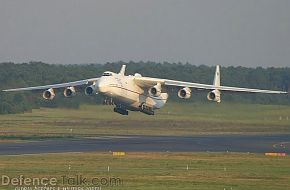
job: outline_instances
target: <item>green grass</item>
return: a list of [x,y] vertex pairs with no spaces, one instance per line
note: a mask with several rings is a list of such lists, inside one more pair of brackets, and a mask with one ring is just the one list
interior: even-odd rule
[[[12,177],[16,177],[22,174],[26,177],[57,177],[60,181],[62,175],[73,177],[79,173],[88,178],[97,177],[117,177],[122,179],[123,185],[116,187],[102,187],[102,189],[147,190],[176,190],[183,189],[210,190],[214,189],[239,190],[255,190],[259,189],[268,190],[281,190],[290,189],[290,157],[269,157],[259,154],[207,153],[127,153],[125,157],[113,157],[111,153],[64,153],[58,154],[21,155],[17,156],[0,156],[0,175],[6,175]],[[30,113],[0,116],[0,142],[30,140],[45,140],[49,138],[57,139],[62,138],[78,138],[101,135],[195,135],[240,134],[245,135],[268,134],[290,134],[290,106],[264,105],[222,104],[182,104],[170,103],[162,109],[157,111],[155,116],[148,116],[141,113],[130,112],[130,116],[122,116],[112,112],[112,106],[95,106],[83,105],[79,110],[69,109],[49,109],[45,108],[34,110]],[[0,189],[16,189],[12,186],[0,186]],[[106,171],[110,165],[110,172]]]
[[[62,186],[61,179],[62,175],[73,177],[76,175],[82,175],[90,179],[94,177],[105,178],[113,177],[122,179],[122,185],[117,187],[104,187],[101,189],[119,189],[130,190],[143,189],[149,190],[153,189],[164,190],[170,189],[175,190],[183,189],[210,190],[214,189],[253,190],[261,189],[266,190],[281,190],[290,189],[290,156],[277,158],[273,157],[268,157],[258,154],[209,153],[128,153],[123,157],[113,157],[111,153],[65,153],[60,154],[25,155],[19,156],[0,156],[0,170],[2,175],[6,175],[11,178],[16,177],[22,174],[26,177],[57,177],[59,182],[57,186]],[[2,186],[0,189],[14,189],[14,186]],[[110,166],[110,171],[108,172],[108,166]]]
[[233,134],[245,134],[249,135],[262,134],[290,134],[290,106],[269,105],[237,104],[216,104],[200,103],[196,104],[176,103],[169,103],[164,108],[157,111],[155,116],[150,116],[137,112],[130,112],[129,116],[124,116],[114,113],[111,106],[95,106],[83,105],[79,110],[69,109],[55,109],[43,108],[35,110],[31,113],[8,115],[0,115],[0,140],[7,139],[24,139],[61,138],[73,138],[86,136],[105,135],[202,135]]

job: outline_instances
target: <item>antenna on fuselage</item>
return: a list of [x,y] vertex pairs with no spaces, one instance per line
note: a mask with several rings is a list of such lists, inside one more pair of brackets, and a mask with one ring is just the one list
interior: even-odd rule
[[121,69],[119,73],[119,75],[123,75],[124,77],[125,73],[126,65],[122,65]]

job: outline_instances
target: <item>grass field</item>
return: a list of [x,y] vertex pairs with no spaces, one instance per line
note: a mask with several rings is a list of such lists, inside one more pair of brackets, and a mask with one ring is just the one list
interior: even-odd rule
[[[66,183],[62,184],[61,176],[72,177],[80,174],[89,179],[96,177],[108,179],[115,178],[121,179],[122,183],[117,186],[103,185],[101,189],[143,190],[175,190],[182,189],[211,190],[215,189],[228,190],[255,190],[259,189],[268,190],[281,190],[290,189],[290,157],[269,157],[259,154],[225,153],[140,153],[132,152],[128,153],[123,157],[113,157],[111,152],[104,153],[72,153],[50,154],[7,156],[0,156],[0,175],[5,175],[12,178],[22,176],[34,178],[38,177],[57,178],[59,187],[64,186],[70,186]],[[112,106],[95,106],[83,105],[79,110],[69,109],[51,109],[45,108],[34,110],[30,113],[0,116],[0,142],[28,140],[42,140],[48,138],[80,138],[85,136],[108,135],[187,135],[202,135],[235,134],[249,135],[264,134],[290,134],[290,106],[227,104],[180,104],[170,103],[162,109],[157,111],[155,116],[148,116],[141,113],[132,113],[128,116],[122,116],[112,112]],[[0,189],[15,189],[15,186],[5,186],[1,185]],[[16,189],[20,190],[31,190],[29,189]]]
[[201,104],[169,103],[162,109],[157,111],[155,116],[150,116],[137,112],[130,112],[130,116],[122,116],[111,111],[114,108],[110,106],[95,106],[83,105],[79,110],[69,109],[55,109],[43,108],[34,110],[30,113],[10,115],[0,115],[0,142],[9,140],[49,138],[68,138],[99,135],[191,135],[234,134],[290,134],[290,106],[241,104]]
[[[11,178],[23,175],[26,177],[45,177],[50,178],[54,177],[58,179],[57,186],[68,186],[68,183],[62,183],[62,176],[73,177],[77,175],[82,175],[88,179],[88,184],[93,177],[102,178],[118,178],[121,182],[118,186],[104,184],[101,189],[139,190],[137,189],[151,190],[155,189],[162,190],[177,190],[181,189],[196,190],[212,190],[216,189],[227,190],[283,190],[290,189],[290,157],[272,158],[257,154],[210,153],[129,153],[122,157],[113,157],[111,153],[68,153],[62,154],[25,155],[19,156],[0,156],[0,166],[1,174]],[[16,187],[1,185],[0,189],[13,189]]]

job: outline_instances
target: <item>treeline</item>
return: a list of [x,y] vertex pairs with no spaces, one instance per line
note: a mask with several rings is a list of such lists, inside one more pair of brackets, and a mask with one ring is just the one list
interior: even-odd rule
[[[128,62],[130,63],[121,62],[101,64],[69,65],[54,65],[37,62],[31,62],[29,63],[16,64],[12,63],[0,63],[0,90],[4,89],[51,84],[78,80],[97,77],[107,70],[118,72],[122,64],[127,64],[126,74],[130,74],[139,73],[143,76],[147,76],[187,81],[211,84],[216,67],[204,66],[205,65],[198,66],[187,64],[143,62]],[[89,97],[84,95],[84,88],[78,88],[78,96],[71,98],[64,98],[62,94],[63,89],[56,91],[57,95],[55,99],[51,101],[46,101],[42,99],[42,92],[28,92],[0,93],[0,114],[19,113],[29,111],[35,108],[43,107],[57,107],[78,108],[81,103],[98,104],[102,102],[103,97],[97,96]],[[279,90],[283,90],[287,91],[290,83],[290,68],[267,68],[221,67],[221,81],[222,85]],[[270,95],[258,94],[236,93],[222,93],[222,101],[231,102],[261,103],[264,104],[290,104],[290,98],[286,95]],[[191,99],[186,101],[206,101],[206,91],[193,91]],[[170,93],[170,101],[184,101],[177,98],[176,91]]]

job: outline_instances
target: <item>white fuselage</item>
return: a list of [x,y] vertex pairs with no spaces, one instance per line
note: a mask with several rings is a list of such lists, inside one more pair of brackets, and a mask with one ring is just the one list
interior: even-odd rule
[[129,110],[136,111],[140,110],[141,105],[144,104],[154,109],[158,109],[165,105],[168,98],[168,93],[161,93],[161,95],[157,97],[153,96],[150,96],[147,89],[142,88],[136,84],[134,80],[135,76],[124,76],[116,73],[108,72],[111,75],[107,76],[102,76],[97,82],[98,92],[108,97],[112,98],[115,104],[125,106]]

